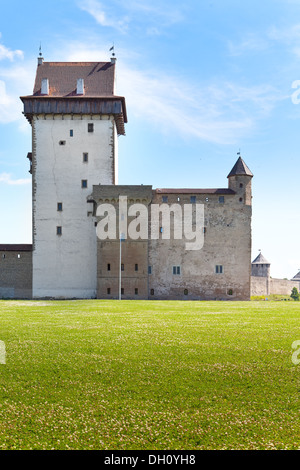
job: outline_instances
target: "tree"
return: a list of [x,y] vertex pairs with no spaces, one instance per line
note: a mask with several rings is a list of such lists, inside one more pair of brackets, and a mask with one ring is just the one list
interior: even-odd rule
[[291,296],[289,296],[295,300],[295,301],[299,301],[300,299],[300,293],[299,293],[297,288],[295,287],[293,287],[291,294]]

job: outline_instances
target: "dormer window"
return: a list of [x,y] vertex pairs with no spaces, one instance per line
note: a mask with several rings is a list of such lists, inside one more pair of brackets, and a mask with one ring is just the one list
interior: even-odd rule
[[79,95],[84,95],[84,79],[80,78],[81,79],[77,79],[77,85],[76,94]]
[[43,78],[45,79],[42,79],[41,88],[41,94],[44,95],[49,95],[49,80],[47,78]]

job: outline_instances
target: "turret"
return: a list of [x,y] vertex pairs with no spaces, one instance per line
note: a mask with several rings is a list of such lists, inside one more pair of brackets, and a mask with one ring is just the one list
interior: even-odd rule
[[253,176],[252,172],[250,170],[247,166],[243,160],[240,156],[232,169],[228,175],[228,187],[236,192],[240,203],[245,205],[252,206],[252,193],[251,184]]

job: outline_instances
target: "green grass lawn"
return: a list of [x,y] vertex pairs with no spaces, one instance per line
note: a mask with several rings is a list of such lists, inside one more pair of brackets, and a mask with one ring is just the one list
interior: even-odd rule
[[292,343],[300,338],[300,302],[235,302],[111,301],[91,300],[87,301],[44,302],[32,301],[0,301],[0,339],[6,346],[6,364],[0,364],[0,449],[185,449],[300,449],[300,367],[292,363]]

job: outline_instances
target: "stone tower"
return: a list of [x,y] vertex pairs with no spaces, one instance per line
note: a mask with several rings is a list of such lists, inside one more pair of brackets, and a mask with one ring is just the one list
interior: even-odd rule
[[266,295],[270,295],[270,264],[262,254],[263,253],[259,253],[259,254],[252,262],[251,266],[252,272],[252,276],[254,277],[258,277],[265,278],[266,286],[266,290],[265,288]]
[[124,125],[127,121],[125,99],[115,95],[114,87],[115,73],[115,58],[108,62],[89,62],[83,63],[45,62],[39,57],[33,95],[20,97],[24,105],[24,113],[32,127],[32,151],[29,155],[31,162],[32,183],[33,237],[33,298],[96,298],[97,282],[97,259],[95,223],[92,204],[87,201],[94,185],[104,184],[108,185],[117,184],[117,159],[118,135],[125,135]]
[[251,186],[253,174],[249,169],[243,160],[240,156],[228,176],[228,187],[234,191],[239,197],[239,202],[244,205],[248,206],[252,206],[252,191]]

